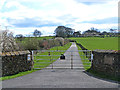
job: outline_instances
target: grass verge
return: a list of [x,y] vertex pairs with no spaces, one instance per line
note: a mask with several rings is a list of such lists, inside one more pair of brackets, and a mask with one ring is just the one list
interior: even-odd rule
[[[83,52],[79,52],[80,57],[83,64],[85,70],[86,70],[90,69],[91,65],[91,63],[88,58],[87,58]],[[77,44],[78,50],[83,50],[78,46]]]
[[20,72],[17,74],[9,76],[1,77],[0,80],[3,80],[1,81],[6,80],[18,77],[29,74],[38,70],[32,70],[30,71]]

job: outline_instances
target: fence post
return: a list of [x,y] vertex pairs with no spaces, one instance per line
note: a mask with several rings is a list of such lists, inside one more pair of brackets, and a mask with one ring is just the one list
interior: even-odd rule
[[48,52],[49,56],[50,56],[50,60],[52,63],[51,62],[52,66],[52,70],[53,68],[53,62],[52,61],[50,52]]
[[33,55],[31,55],[32,57],[31,56],[32,65],[32,69],[34,69],[34,52],[33,50],[31,54]]
[[73,69],[73,55],[71,51],[71,69]]
[[91,67],[92,65],[93,55],[91,50],[90,53],[91,51]]

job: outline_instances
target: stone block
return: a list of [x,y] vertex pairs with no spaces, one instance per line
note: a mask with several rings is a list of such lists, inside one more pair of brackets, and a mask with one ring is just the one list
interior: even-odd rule
[[104,64],[107,64],[112,65],[114,61],[113,62],[114,58],[114,57],[109,55],[105,55],[104,58]]

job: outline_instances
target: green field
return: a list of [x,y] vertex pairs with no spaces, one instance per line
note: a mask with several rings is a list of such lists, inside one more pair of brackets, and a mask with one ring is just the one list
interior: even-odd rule
[[52,39],[55,37],[53,36],[45,36],[43,37],[28,37],[20,38],[16,38],[16,41],[22,40],[22,42],[24,42],[29,39],[35,39],[40,40],[47,39],[45,40]]
[[119,40],[118,42],[119,39],[116,37],[107,37],[103,38],[97,37],[81,37],[77,38],[68,38],[70,39],[78,41],[76,42],[82,44],[84,47],[90,50],[100,49],[105,50],[120,50],[119,46],[118,48],[118,44]]

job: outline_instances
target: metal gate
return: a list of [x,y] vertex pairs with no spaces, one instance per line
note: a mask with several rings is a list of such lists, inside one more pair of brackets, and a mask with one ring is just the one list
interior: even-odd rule
[[[35,50],[37,51],[32,51],[32,54],[34,62],[34,67],[32,68],[37,69],[44,69],[42,68],[50,69],[48,68],[53,69],[69,69],[67,68],[72,69],[87,69],[91,67],[93,57],[92,52],[93,51],[87,50],[80,50],[74,51],[66,50],[68,51],[64,50]],[[60,59],[60,57],[63,53],[65,57],[65,59]]]

